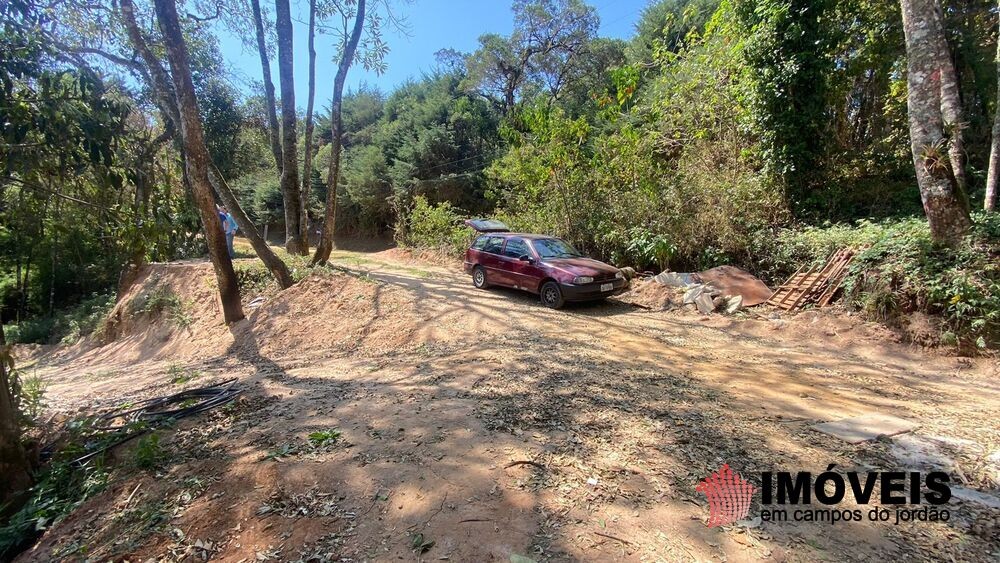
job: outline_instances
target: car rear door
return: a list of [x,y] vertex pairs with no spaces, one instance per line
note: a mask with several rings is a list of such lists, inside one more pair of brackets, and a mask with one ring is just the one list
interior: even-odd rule
[[[536,257],[525,239],[518,237],[512,237],[507,240],[504,249],[502,258],[510,272],[510,284],[521,289],[532,291],[538,291],[538,284],[541,279],[541,271],[536,264]],[[526,256],[529,260],[521,260]]]
[[511,286],[509,285],[513,285],[509,266],[503,259],[501,255],[506,236],[490,235],[480,254],[479,263],[486,269],[487,279],[490,284]]

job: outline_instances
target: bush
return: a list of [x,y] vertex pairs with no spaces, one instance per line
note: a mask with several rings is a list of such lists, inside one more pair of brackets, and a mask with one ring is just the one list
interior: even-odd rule
[[265,267],[263,263],[256,261],[250,264],[242,263],[233,264],[236,275],[240,291],[242,295],[257,295],[263,293],[272,287],[277,288],[278,286],[269,270]]
[[62,454],[69,454],[52,462],[48,468],[41,473],[30,492],[31,495],[26,504],[13,514],[4,526],[0,527],[0,560],[7,560],[47,529],[60,521],[90,498],[103,490],[109,481],[109,473],[101,463],[91,464],[81,467],[71,463],[70,459],[79,449],[69,448]]
[[27,319],[19,323],[6,326],[4,328],[5,335],[7,340],[12,343],[31,344],[49,344],[53,339],[54,329],[56,321],[54,317],[37,317],[39,318]]
[[160,444],[160,440],[159,435],[155,434],[149,434],[139,439],[133,454],[133,462],[135,466],[141,469],[154,469],[163,463],[167,456]]
[[17,324],[5,327],[5,335],[11,343],[37,343],[41,344],[56,343],[70,344],[90,334],[102,331],[108,314],[115,303],[114,295],[110,294],[96,294],[82,301],[76,306],[61,310],[50,316],[28,319]]
[[858,309],[871,319],[892,324],[899,314],[916,311],[940,316],[942,320],[942,342],[952,341],[966,348],[997,348],[1000,343],[1000,215],[979,213],[974,215],[974,227],[968,236],[954,248],[939,247],[932,242],[927,222],[922,218],[888,220],[880,222],[860,221],[854,225],[835,225],[780,231],[776,237],[759,247],[760,270],[773,280],[780,280],[800,266],[823,261],[837,248],[851,246],[862,249],[853,262],[843,286],[848,306]]
[[413,207],[408,217],[404,219],[406,228],[397,236],[397,242],[404,246],[438,250],[454,256],[461,256],[467,248],[473,235],[472,231],[462,224],[462,218],[449,202],[432,205],[422,196],[415,196]]
[[171,288],[159,285],[156,279],[157,284],[150,290],[134,298],[129,305],[132,315],[146,315],[152,318],[165,314],[168,320],[180,328],[185,328],[193,324],[193,319],[187,309],[187,305]]

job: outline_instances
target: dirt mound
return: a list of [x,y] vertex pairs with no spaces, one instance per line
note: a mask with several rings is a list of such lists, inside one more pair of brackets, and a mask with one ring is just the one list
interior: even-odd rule
[[675,305],[674,301],[677,297],[676,291],[655,281],[651,278],[645,279],[634,279],[631,283],[631,290],[617,298],[622,301],[656,311],[670,310]]
[[363,277],[324,272],[314,274],[268,300],[250,315],[247,322],[238,323],[233,329],[242,352],[257,352],[269,358],[287,356],[334,356],[346,353],[379,352],[396,349],[412,342],[418,322],[412,301],[400,295],[400,289]]
[[125,363],[161,358],[185,358],[206,357],[224,352],[232,341],[222,317],[214,272],[208,263],[194,261],[149,264],[138,272],[133,283],[123,292],[102,326],[93,334],[67,349],[60,351],[59,356],[89,360]]
[[58,353],[64,359],[125,364],[149,360],[203,360],[223,356],[231,352],[260,354],[267,357],[327,357],[348,353],[389,351],[409,343],[420,344],[413,334],[420,323],[412,301],[401,294],[404,290],[367,277],[324,270],[316,271],[291,288],[268,297],[262,302],[247,303],[254,295],[244,295],[246,319],[228,327],[223,320],[214,273],[210,264],[202,262],[150,264],[141,271],[110,313],[103,328],[87,339]]

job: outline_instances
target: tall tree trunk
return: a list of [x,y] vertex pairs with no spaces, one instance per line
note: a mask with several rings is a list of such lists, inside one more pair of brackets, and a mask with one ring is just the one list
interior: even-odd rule
[[255,26],[257,47],[262,67],[262,74],[269,129],[269,135],[271,148],[275,161],[277,170],[281,173],[283,166],[282,150],[280,142],[278,121],[276,111],[276,105],[275,90],[271,75],[270,62],[268,57],[262,13],[259,0],[251,0],[251,3]]
[[291,253],[307,255],[308,249],[301,238],[300,219],[302,209],[298,178],[297,144],[296,125],[297,117],[295,108],[293,37],[289,0],[275,0],[276,12],[276,27],[278,39],[278,59],[281,94],[282,122],[282,155],[283,161],[280,184],[283,197],[286,234],[286,250]]
[[944,129],[949,141],[949,159],[955,180],[956,196],[968,210],[968,204],[964,139],[964,131],[967,125],[964,119],[963,108],[960,95],[956,70],[944,31],[945,25],[940,3],[935,0],[934,5],[936,18],[941,31],[936,40],[937,44],[936,48],[943,56],[940,67],[941,89],[941,110],[944,122]]
[[215,190],[223,204],[234,218],[242,233],[247,237],[255,251],[282,289],[286,289],[292,286],[294,282],[287,265],[275,254],[241,206],[219,170],[213,163],[210,168],[209,178]]
[[203,224],[210,258],[215,270],[225,321],[231,323],[244,318],[236,275],[229,254],[224,234],[215,208],[209,179],[210,159],[204,139],[199,110],[188,62],[188,54],[179,23],[174,0],[154,0],[156,15],[162,32],[171,69],[180,116],[180,129],[185,155],[185,165],[191,182],[194,198]]
[[933,239],[939,243],[953,244],[967,232],[971,224],[967,209],[961,201],[948,153],[942,110],[942,68],[950,62],[947,51],[939,47],[944,44],[942,22],[938,16],[936,0],[901,0],[901,4],[907,53],[908,117],[912,153],[918,185]]
[[[148,46],[137,25],[132,0],[121,0],[121,10],[132,45],[140,55],[147,67],[149,85],[157,99],[159,108],[169,129],[173,129],[181,120],[176,97],[168,75]],[[282,289],[289,287],[294,283],[287,265],[277,256],[257,230],[248,216],[216,167],[212,164],[210,170],[209,179],[215,192],[234,218],[241,231],[247,237],[258,256],[269,270]]]
[[[13,360],[10,349],[6,343],[1,321],[0,323],[0,477],[0,519],[7,509],[13,509],[18,503],[17,498],[31,486],[30,463],[21,441],[21,429],[18,419],[19,415],[11,391]],[[7,503],[12,505],[6,508]]]
[[315,91],[315,68],[316,62],[315,37],[316,0],[309,0],[309,23],[308,38],[309,66],[307,107],[305,127],[304,156],[301,195],[300,232],[306,252],[308,252],[309,236],[309,220],[308,211],[310,195],[313,154],[313,133],[314,127],[313,118]]
[[[984,205],[984,209],[988,211],[995,211],[998,199],[998,184],[1000,184],[1000,41],[998,41],[996,62],[997,64],[997,78],[998,82],[997,97],[992,130],[992,138]],[[998,1],[998,9],[1000,9],[1000,1]]]
[[357,11],[353,28],[341,58],[335,78],[331,112],[332,140],[327,182],[328,189],[324,221],[320,240],[312,260],[312,264],[326,264],[333,249],[333,238],[336,225],[337,197],[342,139],[342,116],[341,116],[343,89],[347,74],[355,55],[363,27],[365,12],[365,0],[358,0]]

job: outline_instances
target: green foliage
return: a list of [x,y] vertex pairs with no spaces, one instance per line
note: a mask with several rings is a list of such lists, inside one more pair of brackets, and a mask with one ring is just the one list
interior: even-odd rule
[[885,220],[880,222],[860,221],[854,226],[842,225],[781,231],[768,246],[760,248],[759,253],[767,258],[762,265],[774,275],[787,273],[798,265],[821,262],[835,249],[848,246],[863,249],[854,261],[844,287],[848,302],[874,320],[891,323],[900,313],[919,311],[940,316],[943,322],[944,340],[952,339],[963,347],[983,349],[1000,347],[1000,218],[995,214],[978,213],[974,215],[975,225],[971,234],[955,248],[940,248],[932,243],[928,227],[924,219]]
[[15,399],[17,407],[21,414],[23,419],[22,426],[32,426],[41,414],[45,407],[44,397],[47,385],[38,375],[28,376],[22,376],[18,373],[18,393]]
[[777,187],[786,187],[793,204],[797,206],[813,183],[812,175],[824,153],[824,139],[828,136],[829,120],[827,114],[827,86],[833,62],[829,54],[829,47],[836,20],[830,17],[834,2],[830,0],[761,0],[757,2],[734,2],[725,6],[731,11],[743,42],[742,48],[746,114],[753,131],[760,140],[759,147],[765,171],[773,177]]
[[518,229],[556,234],[591,253],[620,264],[647,267],[697,268],[714,266],[723,261],[746,263],[755,232],[788,220],[783,196],[763,183],[752,155],[753,142],[738,127],[739,90],[734,82],[740,53],[722,37],[714,34],[665,62],[661,72],[633,102],[636,73],[623,70],[615,80],[620,101],[604,105],[603,115],[609,122],[571,119],[560,110],[541,105],[524,107],[518,117],[521,134],[515,134],[511,149],[488,170],[500,209]]
[[36,478],[36,482],[30,492],[30,497],[26,504],[10,517],[6,524],[0,528],[0,558],[5,558],[18,552],[20,548],[34,540],[37,536],[60,521],[90,498],[104,490],[109,480],[109,474],[101,464],[90,464],[84,467],[76,467],[64,456],[55,460]]
[[202,376],[201,372],[197,370],[186,368],[183,365],[174,363],[168,367],[167,374],[172,384],[181,385],[198,378]]
[[242,263],[234,264],[241,295],[250,295],[255,296],[265,292],[267,289],[278,286],[273,276],[262,263],[256,261],[250,264]]
[[661,271],[666,270],[672,257],[676,254],[677,248],[667,236],[654,234],[650,231],[639,228],[630,230],[628,242],[625,251],[635,259],[635,263],[648,264],[656,264]]
[[451,255],[460,256],[468,246],[471,240],[472,232],[462,224],[462,218],[447,202],[431,206],[423,196],[417,196],[414,200],[414,206],[410,213],[405,231],[398,236],[397,242],[406,246],[412,247],[436,249]]
[[337,430],[325,430],[309,433],[308,438],[311,445],[316,448],[336,442],[341,437],[341,432]]
[[46,344],[51,342],[55,319],[51,317],[39,317],[25,320],[17,324],[8,325],[4,327],[5,334],[9,342],[16,343],[29,343]]
[[128,305],[132,315],[143,315],[154,318],[165,314],[168,321],[180,328],[186,328],[194,322],[188,310],[187,304],[168,287],[155,282],[153,288],[135,297]]
[[16,343],[38,343],[42,344],[55,343],[70,344],[88,335],[102,332],[108,314],[116,302],[112,294],[98,294],[85,299],[75,306],[57,312],[52,316],[30,318],[17,324],[8,325],[4,328],[8,341]]
[[154,433],[150,433],[138,439],[136,446],[133,452],[133,464],[138,468],[147,470],[154,469],[161,465],[166,460],[167,455],[160,444],[160,438],[158,434]]
[[636,33],[630,41],[626,52],[631,62],[649,62],[663,58],[665,52],[675,53],[683,50],[685,45],[700,35],[720,4],[720,0],[661,0],[649,4],[643,11],[636,26]]

